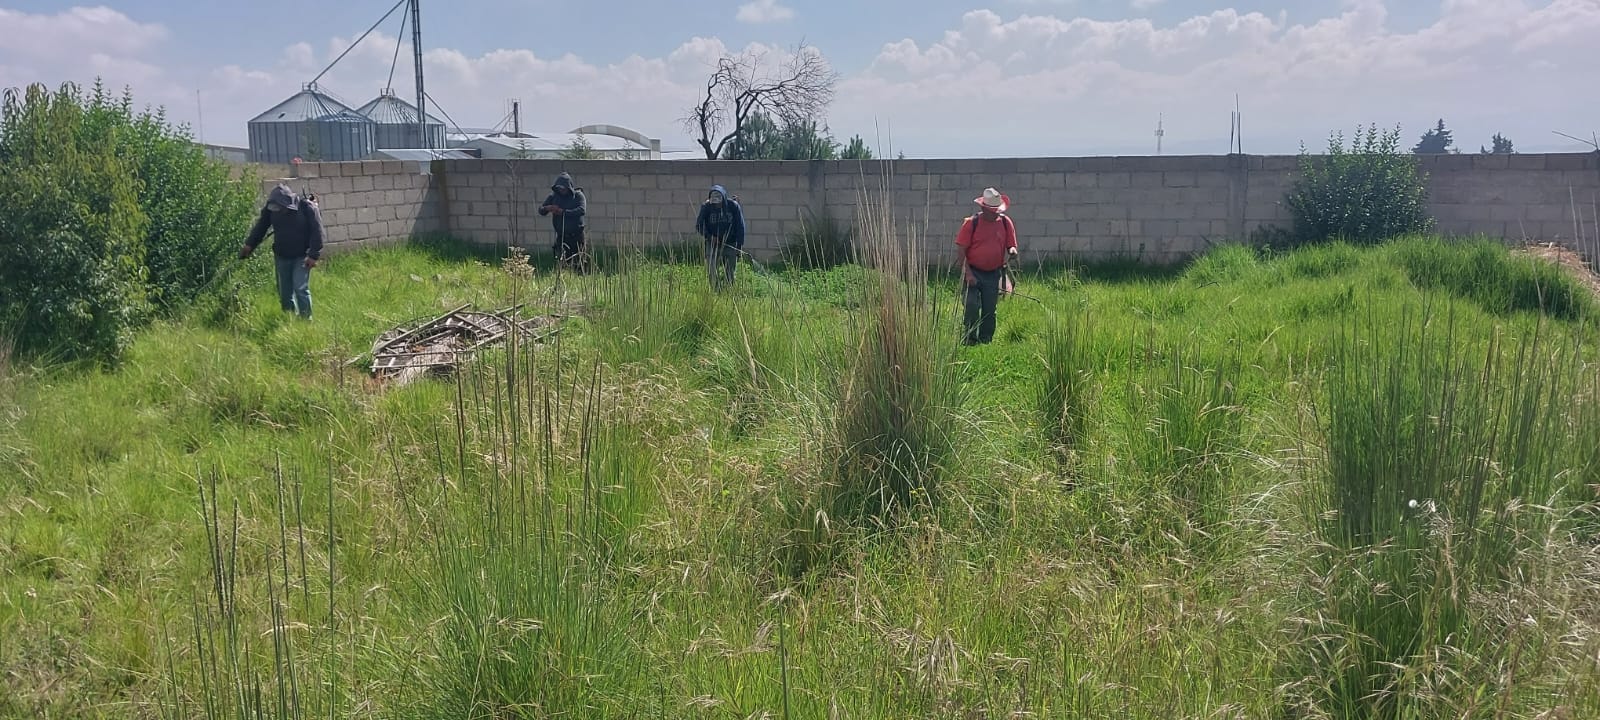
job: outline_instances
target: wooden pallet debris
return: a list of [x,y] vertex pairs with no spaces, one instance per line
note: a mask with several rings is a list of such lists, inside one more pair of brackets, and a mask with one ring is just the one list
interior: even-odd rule
[[538,316],[526,319],[516,319],[517,308],[491,312],[473,311],[468,303],[437,317],[396,327],[379,335],[372,348],[370,369],[375,377],[402,385],[431,373],[448,373],[478,350],[502,341],[513,332],[519,332],[525,340],[540,341],[559,331],[559,316]]

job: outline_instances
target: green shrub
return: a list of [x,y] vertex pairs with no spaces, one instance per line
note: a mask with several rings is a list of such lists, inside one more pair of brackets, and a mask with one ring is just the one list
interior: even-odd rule
[[[251,176],[233,179],[227,165],[208,159],[185,128],[171,126],[161,110],[135,113],[131,93],[115,99],[98,83],[86,94],[70,83],[51,95],[40,85],[8,94],[0,157],[8,167],[9,208],[18,209],[6,221],[12,237],[26,239],[7,248],[10,258],[36,254],[31,264],[8,263],[8,271],[27,281],[10,286],[24,290],[0,300],[0,314],[29,317],[32,326],[61,325],[65,316],[77,318],[58,330],[32,330],[21,339],[23,351],[114,360],[126,338],[116,341],[159,310],[169,315],[189,307],[209,291],[222,298],[238,298],[242,285],[229,276],[228,263],[252,217],[256,192]],[[88,221],[83,213],[110,213],[104,191],[93,189],[95,178],[112,174],[133,194],[132,202],[107,219],[108,242],[63,240],[60,234],[81,235]],[[111,165],[87,174],[64,165],[104,156]],[[212,315],[237,312],[238,303],[216,302],[205,309]],[[44,175],[29,175],[23,163],[39,163]],[[136,276],[141,287],[137,291],[123,286]],[[41,345],[40,331],[57,336]],[[81,248],[77,253],[65,251],[63,243]],[[105,266],[96,271],[87,270],[94,261]],[[102,327],[90,333],[85,323]]]
[[37,84],[23,92],[9,91],[4,95],[4,119],[0,133],[0,259],[0,314],[15,324],[17,349],[24,354],[115,363],[128,345],[133,330],[148,317],[144,239],[150,223],[138,203],[139,184],[132,161],[121,151],[124,128],[95,128],[75,88],[67,85],[53,95]]
[[1341,132],[1331,136],[1326,157],[1311,156],[1302,146],[1299,178],[1285,198],[1294,219],[1295,236],[1301,244],[1340,239],[1359,244],[1373,244],[1401,235],[1426,231],[1432,223],[1425,210],[1426,193],[1425,178],[1418,170],[1414,158],[1399,149],[1399,130],[1379,132],[1376,126],[1358,130],[1347,149]]
[[161,110],[133,114],[130,94],[115,103],[97,85],[89,107],[99,118],[99,122],[119,128],[123,155],[132,158],[141,183],[139,203],[151,221],[145,246],[151,299],[165,313],[177,312],[209,289],[236,295],[237,288],[222,288],[228,265],[254,218],[257,189],[252,174],[234,180],[227,165],[208,159],[185,128],[172,127]]

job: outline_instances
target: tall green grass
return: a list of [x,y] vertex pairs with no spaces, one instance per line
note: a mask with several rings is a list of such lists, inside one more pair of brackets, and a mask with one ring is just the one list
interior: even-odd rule
[[[220,477],[213,469],[198,481],[199,513],[204,529],[209,584],[194,590],[188,627],[161,627],[165,688],[156,705],[163,718],[270,718],[337,717],[349,710],[341,701],[338,673],[333,665],[341,655],[336,596],[337,574],[333,482],[328,483],[326,499],[327,523],[321,548],[308,546],[307,503],[312,501],[299,477],[287,477],[280,463],[273,468],[276,511],[271,525],[263,526],[242,515],[237,497],[227,512],[220,498]],[[187,670],[181,676],[177,671],[180,661]],[[194,678],[188,685],[179,678]]]
[[[865,242],[862,267],[742,272],[735,290],[697,307],[705,279],[698,255],[678,264],[620,253],[593,276],[552,275],[539,262],[446,260],[403,248],[330,259],[318,323],[282,323],[264,287],[229,329],[174,324],[145,335],[118,373],[28,373],[0,427],[0,717],[250,716],[299,717],[1522,717],[1591,715],[1600,705],[1591,626],[1600,591],[1591,556],[1596,464],[1595,342],[1583,324],[1456,303],[1455,335],[1398,311],[1424,297],[1380,250],[1327,248],[1225,261],[1213,276],[1074,276],[1048,270],[1002,307],[996,344],[961,349],[953,279],[931,278],[921,233],[899,220],[876,258]],[[467,302],[568,316],[558,335],[483,352],[453,375],[382,389],[341,364],[392,323]],[[1409,531],[1412,515],[1345,524],[1338,509],[1393,507],[1435,485],[1433,530]],[[218,468],[203,484],[204,519],[195,513],[194,467]],[[1476,512],[1464,502],[1474,478],[1485,486]]]
[[1327,451],[1325,491],[1312,495],[1308,510],[1323,544],[1316,561],[1319,622],[1305,644],[1311,656],[1309,702],[1335,717],[1407,718],[1488,715],[1539,701],[1560,679],[1540,679],[1540,660],[1555,650],[1550,620],[1514,608],[1518,594],[1543,591],[1527,573],[1561,545],[1562,518],[1573,502],[1560,477],[1575,469],[1573,448],[1600,431],[1570,404],[1576,391],[1593,392],[1595,378],[1575,346],[1552,342],[1542,324],[1482,333],[1462,327],[1453,312],[1400,313],[1397,327],[1382,327],[1374,314],[1350,324],[1338,340],[1320,411]]
[[[401,676],[410,680],[404,717],[433,718],[547,717],[573,713],[604,718],[637,709],[624,702],[645,667],[626,633],[619,633],[632,614],[616,586],[635,557],[634,536],[651,493],[652,450],[612,414],[617,408],[604,398],[596,374],[582,391],[581,409],[545,391],[525,393],[526,407],[513,404],[514,393],[506,386],[482,388],[460,406],[461,414],[490,415],[495,432],[469,440],[472,450],[456,456],[501,455],[491,466],[468,460],[448,478],[458,488],[448,493],[429,526],[427,560],[413,577],[418,616],[442,619],[422,635],[422,652],[403,658]],[[559,447],[554,437],[568,420],[577,421],[576,449]],[[509,437],[502,432],[518,414],[531,419],[521,434]],[[563,408],[580,412],[579,418],[564,418]]]
[[1501,315],[1519,312],[1541,312],[1558,318],[1571,320],[1595,317],[1596,299],[1592,292],[1557,264],[1527,255],[1513,255],[1499,242],[1484,238],[1445,241],[1434,237],[1405,238],[1392,245],[1392,257],[1413,284],[1426,290],[1443,290],[1476,303],[1488,312]]
[[943,295],[930,292],[926,274],[929,264],[918,233],[898,222],[885,193],[879,197],[863,196],[862,253],[867,266],[875,272],[874,282],[866,288],[861,323],[853,333],[855,346],[845,372],[834,389],[833,461],[825,510],[838,520],[881,519],[918,505],[938,503],[941,480],[955,455],[959,423],[957,411],[964,402],[962,386],[956,382],[954,341],[948,339],[951,306]]
[[1072,453],[1083,450],[1094,415],[1097,393],[1095,383],[1101,360],[1095,356],[1093,349],[1093,328],[1088,310],[1081,307],[1067,307],[1061,315],[1052,314],[1047,323],[1044,339],[1043,367],[1036,391],[1035,404],[1048,439],[1052,444],[1052,451],[1066,461]]
[[1185,344],[1164,349],[1149,367],[1145,381],[1138,392],[1143,395],[1144,426],[1133,444],[1135,457],[1144,473],[1155,482],[1158,495],[1172,498],[1186,521],[1179,526],[1213,532],[1228,519],[1230,502],[1239,494],[1231,461],[1243,450],[1243,408],[1240,401],[1241,362],[1234,353],[1206,358]]

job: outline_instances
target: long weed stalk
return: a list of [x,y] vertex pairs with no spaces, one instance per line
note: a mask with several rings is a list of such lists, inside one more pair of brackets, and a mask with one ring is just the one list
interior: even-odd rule
[[863,190],[858,206],[860,260],[875,274],[867,287],[856,342],[835,396],[834,458],[827,501],[821,504],[835,519],[883,521],[903,509],[939,502],[942,481],[955,459],[964,389],[954,370],[958,338],[951,322],[949,298],[932,290],[927,277],[931,258],[925,254],[922,235],[897,218],[887,188],[890,178],[885,170],[885,188],[876,194]]
[[1043,365],[1035,401],[1040,420],[1054,452],[1063,460],[1081,451],[1089,431],[1096,401],[1095,380],[1099,365],[1093,352],[1092,327],[1088,310],[1072,309],[1061,315],[1051,314],[1044,337]]
[[1452,308],[1446,315],[1403,313],[1398,328],[1381,329],[1376,317],[1352,321],[1337,340],[1319,414],[1326,447],[1325,489],[1309,508],[1322,542],[1316,561],[1321,619],[1305,644],[1314,672],[1306,702],[1335,717],[1418,718],[1486,712],[1479,699],[1492,697],[1518,707],[1543,683],[1527,675],[1534,661],[1546,656],[1547,628],[1496,608],[1528,586],[1527,566],[1541,562],[1572,500],[1562,479],[1573,470],[1570,447],[1600,430],[1571,406],[1576,390],[1595,387],[1594,373],[1584,371],[1579,345],[1552,348],[1542,319],[1509,341],[1502,328],[1478,336],[1460,327]]
[[403,662],[402,672],[416,687],[404,716],[477,718],[540,717],[564,714],[599,717],[622,712],[642,669],[630,635],[618,630],[629,625],[626,597],[618,589],[632,558],[633,538],[652,494],[653,450],[616,405],[622,391],[608,385],[600,363],[578,373],[563,349],[514,347],[506,354],[506,372],[464,372],[456,403],[457,425],[479,428],[466,435],[438,514],[427,525],[427,557],[415,577],[420,614],[441,619],[426,635],[426,651]]
[[[210,586],[192,600],[191,646],[198,686],[183,686],[178,675],[177,648],[167,641],[167,693],[158,703],[162,717],[225,720],[336,717],[340,707],[334,661],[338,654],[334,567],[333,482],[329,480],[328,546],[327,613],[319,630],[327,639],[327,662],[319,672],[310,654],[317,641],[297,642],[294,626],[310,626],[318,610],[313,607],[299,481],[287,482],[280,462],[273,469],[277,518],[277,543],[269,542],[261,561],[241,560],[241,525],[245,522],[236,499],[230,516],[222,515],[219,497],[220,474],[215,470],[199,477],[198,497],[206,538]],[[264,568],[260,587],[241,586],[241,564]],[[263,619],[267,625],[265,648],[255,629]],[[300,604],[296,609],[294,586],[298,574]],[[252,592],[262,592],[261,598],[249,598]]]

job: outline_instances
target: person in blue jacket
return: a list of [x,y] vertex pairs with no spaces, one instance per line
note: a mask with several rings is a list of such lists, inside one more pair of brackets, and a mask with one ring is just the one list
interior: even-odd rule
[[582,188],[576,187],[570,174],[563,171],[552,184],[552,191],[538,211],[541,216],[551,215],[556,238],[553,250],[559,264],[582,266],[578,261],[585,249],[586,201]]
[[[714,185],[702,205],[696,223],[696,230],[706,240],[706,251],[708,279],[714,289],[732,285],[736,267],[745,239],[746,225],[741,205],[735,197],[730,196],[722,185]],[[718,278],[720,264],[723,278]]]

